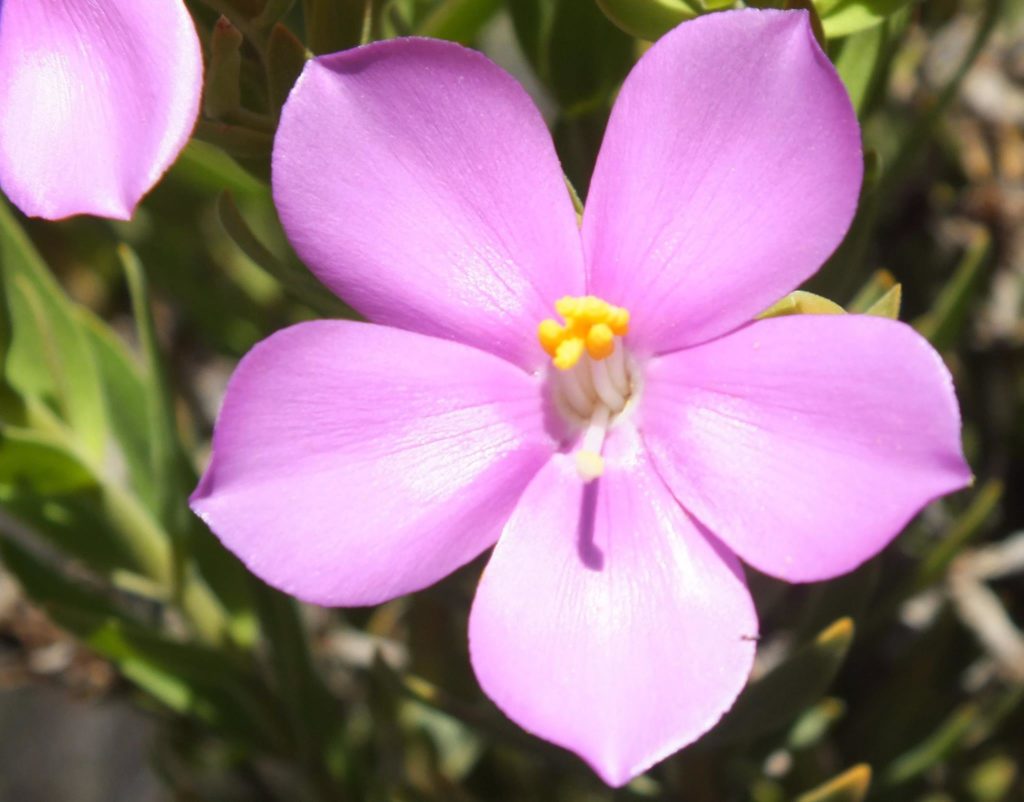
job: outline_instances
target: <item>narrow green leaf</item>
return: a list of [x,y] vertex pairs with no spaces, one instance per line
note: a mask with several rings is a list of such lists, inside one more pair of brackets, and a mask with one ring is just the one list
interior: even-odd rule
[[608,18],[618,27],[632,36],[649,41],[654,41],[669,30],[684,21],[696,17],[699,12],[696,6],[686,0],[596,0],[597,4]]
[[220,148],[197,139],[192,139],[169,172],[166,181],[180,182],[209,194],[215,194],[226,189],[230,191],[237,197],[245,199],[265,195],[267,191],[266,185],[244,169],[239,164]]
[[846,711],[846,704],[839,698],[826,698],[801,714],[792,727],[786,739],[787,748],[796,751],[807,749],[819,743],[833,726],[837,722],[842,718]]
[[908,4],[912,0],[839,0],[839,2],[827,2],[827,11],[821,9],[826,4],[816,0],[826,36],[830,40],[848,36],[876,26]]
[[794,802],[860,802],[865,798],[870,787],[872,775],[871,768],[866,764],[859,764],[849,769],[826,783],[799,796]]
[[967,507],[956,519],[945,535],[934,547],[921,562],[914,583],[914,588],[919,591],[939,580],[949,565],[965,546],[985,529],[985,525],[992,521],[994,512],[1003,496],[1004,486],[1000,480],[990,479],[983,484],[972,497]]
[[302,266],[281,261],[256,237],[240,213],[231,193],[225,192],[220,196],[217,207],[221,222],[228,234],[238,247],[257,265],[278,280],[289,293],[321,314],[331,317],[354,317],[352,310],[324,287]]
[[701,743],[708,745],[755,739],[787,724],[822,696],[827,690],[845,659],[854,635],[854,624],[851,618],[843,618],[836,621],[817,635],[815,639],[798,649],[785,661],[761,679],[747,687],[733,708]]
[[105,323],[84,307],[78,307],[78,318],[95,357],[107,407],[107,415],[111,428],[124,461],[130,487],[150,509],[158,510],[158,491],[151,468],[148,413],[146,390],[139,361]]
[[966,320],[969,309],[981,286],[981,281],[991,248],[991,237],[987,231],[979,229],[975,234],[952,278],[943,289],[931,310],[915,322],[915,328],[940,351],[950,347],[955,343]]
[[835,64],[836,68],[846,88],[852,103],[859,117],[863,115],[880,75],[887,39],[887,26],[878,26],[846,38]]
[[981,706],[972,702],[960,706],[922,742],[898,757],[891,763],[884,775],[885,784],[896,785],[904,783],[918,776],[953,751],[971,729],[981,718]]
[[104,595],[80,582],[73,581],[17,544],[0,539],[0,556],[30,597],[42,606],[58,624],[67,629],[98,653],[114,662],[127,677],[175,712],[196,717],[222,733],[245,743],[257,744],[264,748],[282,748],[280,719],[268,702],[272,698],[257,679],[226,656],[207,648],[169,640],[135,619]]
[[149,466],[157,494],[155,513],[175,541],[180,541],[188,526],[187,494],[182,482],[183,464],[174,410],[174,402],[163,367],[156,329],[152,314],[145,273],[135,253],[123,243],[117,250],[126,276],[143,360],[143,384],[149,448]]
[[442,0],[416,30],[417,35],[459,42],[468,45],[473,43],[483,26],[495,15],[502,5],[501,0]]
[[94,357],[77,321],[74,307],[45,265],[5,202],[0,199],[0,267],[7,305],[6,319],[11,336],[4,366],[6,383],[22,396],[41,400],[59,410],[72,429],[89,458],[99,463],[104,458],[108,435],[108,428],[101,387]]

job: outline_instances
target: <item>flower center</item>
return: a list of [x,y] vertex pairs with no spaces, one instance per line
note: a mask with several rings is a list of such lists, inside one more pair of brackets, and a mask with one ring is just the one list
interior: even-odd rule
[[627,408],[636,388],[636,369],[620,339],[628,333],[629,314],[626,309],[614,306],[594,296],[563,297],[554,306],[564,323],[548,318],[538,326],[538,337],[541,345],[552,358],[552,369],[549,376],[555,406],[569,424],[583,432],[575,454],[577,471],[584,481],[591,481],[602,475],[605,463],[601,454],[609,427]]

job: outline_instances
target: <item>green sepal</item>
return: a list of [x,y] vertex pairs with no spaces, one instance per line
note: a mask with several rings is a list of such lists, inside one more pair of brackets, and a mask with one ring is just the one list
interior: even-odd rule
[[873,772],[868,764],[860,764],[850,768],[834,778],[819,786],[798,796],[794,802],[861,802],[866,796],[870,787]]
[[872,304],[865,310],[864,314],[872,316],[883,317],[898,321],[900,312],[902,297],[902,285],[897,283],[893,286],[880,298]]
[[755,317],[759,320],[770,318],[798,314],[812,314],[827,315],[844,314],[845,310],[833,301],[818,295],[805,291],[799,290],[789,294]]

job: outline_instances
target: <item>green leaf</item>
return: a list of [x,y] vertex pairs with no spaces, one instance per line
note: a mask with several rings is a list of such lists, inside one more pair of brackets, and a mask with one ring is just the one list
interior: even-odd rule
[[352,310],[316,280],[314,276],[301,265],[278,259],[254,234],[242,216],[230,192],[225,192],[219,198],[217,208],[222,225],[235,244],[258,266],[277,279],[289,293],[318,312],[329,317],[354,317]]
[[208,143],[193,139],[184,149],[165,180],[182,183],[205,194],[214,194],[227,189],[240,198],[263,197],[266,193],[266,185],[255,178],[221,149]]
[[821,17],[826,37],[831,40],[855,34],[881,24],[886,19],[911,2],[911,0],[837,0],[816,0],[815,4],[818,8]]
[[417,35],[459,42],[468,45],[473,43],[482,28],[497,12],[502,6],[501,0],[443,0],[420,25],[416,31]]
[[857,114],[861,117],[866,109],[874,88],[880,77],[887,41],[887,26],[876,26],[870,29],[849,37],[844,43],[835,64],[837,70],[846,88]]
[[174,402],[164,371],[143,268],[134,252],[127,245],[120,245],[118,252],[127,280],[139,341],[143,356],[143,377],[144,405],[149,447],[149,467],[156,493],[154,512],[174,539],[179,540],[188,526],[187,494],[182,481],[184,468],[174,412]]
[[100,382],[94,356],[77,319],[74,308],[15,219],[6,202],[0,199],[0,272],[4,286],[9,328],[11,336],[4,366],[5,382],[20,395],[45,402],[57,410],[74,432],[86,456],[99,464],[104,459],[108,428]]
[[845,310],[833,301],[818,295],[805,291],[799,290],[789,294],[758,315],[756,319],[761,319],[798,314],[844,314]]
[[891,763],[884,775],[885,784],[896,785],[904,783],[918,776],[953,752],[968,733],[982,719],[982,707],[974,702],[970,702],[959,707],[923,741],[898,757]]
[[622,30],[632,36],[649,41],[654,41],[669,30],[684,21],[696,17],[698,13],[697,8],[686,0],[596,0],[597,4],[606,16]]
[[945,534],[919,564],[918,570],[914,580],[914,590],[920,591],[928,587],[940,579],[952,561],[968,544],[985,530],[987,525],[993,524],[995,511],[1003,497],[1004,486],[1001,480],[991,479],[983,484],[972,497],[967,507],[953,522]]
[[151,466],[146,390],[142,376],[142,369],[137,359],[111,329],[90,311],[81,306],[77,311],[80,323],[94,354],[107,405],[107,416],[124,462],[130,486],[150,510],[158,509],[158,492]]
[[65,493],[96,486],[96,481],[90,471],[59,439],[40,432],[8,426],[0,426],[0,486],[26,487],[42,497]]
[[517,36],[524,51],[543,83],[548,87],[567,115],[577,116],[608,104],[611,94],[624,78],[634,61],[634,43],[603,16],[593,3],[573,0],[509,0],[507,6],[512,16]]
[[978,229],[953,276],[940,293],[931,310],[915,322],[915,328],[940,351],[950,347],[958,340],[960,332],[966,321],[970,306],[981,287],[981,278],[988,263],[992,236],[983,229]]
[[203,647],[173,641],[145,626],[107,597],[80,582],[73,581],[23,548],[9,541],[0,541],[0,556],[30,597],[44,608],[54,621],[71,632],[98,653],[115,663],[123,674],[163,704],[178,713],[195,717],[229,737],[264,748],[282,748],[281,722],[268,702],[272,697],[256,678],[225,655]]
[[866,764],[858,764],[820,786],[803,794],[796,798],[795,802],[861,802],[866,796],[871,783],[872,774],[870,766]]
[[789,723],[827,691],[845,658],[854,635],[854,624],[851,618],[841,618],[819,633],[815,639],[798,649],[786,660],[761,679],[749,685],[719,724],[701,743],[715,745],[725,742],[745,741],[757,738]]

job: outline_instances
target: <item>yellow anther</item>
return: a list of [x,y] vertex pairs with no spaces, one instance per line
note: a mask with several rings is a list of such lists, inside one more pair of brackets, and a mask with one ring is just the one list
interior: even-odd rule
[[606,323],[602,322],[592,326],[587,333],[586,346],[588,354],[595,360],[605,359],[613,353],[615,346],[613,329]]
[[629,314],[626,309],[614,306],[595,296],[564,296],[555,302],[556,312],[566,321],[563,325],[552,319],[546,319],[539,324],[538,337],[540,344],[553,359],[555,366],[565,371],[577,364],[585,351],[595,360],[604,359],[614,353],[616,337],[622,337],[628,332]]
[[567,320],[577,315],[581,299],[569,296],[565,296],[557,301],[555,305],[556,312],[563,318]]
[[582,356],[584,351],[584,342],[581,338],[573,337],[564,340],[558,345],[554,357],[553,362],[556,367],[561,370],[569,370],[577,364]]
[[619,336],[623,336],[628,333],[628,329],[630,316],[627,309],[619,307],[613,307],[606,321],[615,335]]
[[539,324],[538,331],[538,339],[543,349],[552,357],[556,355],[558,347],[565,338],[566,332],[563,326],[553,319],[546,319]]

